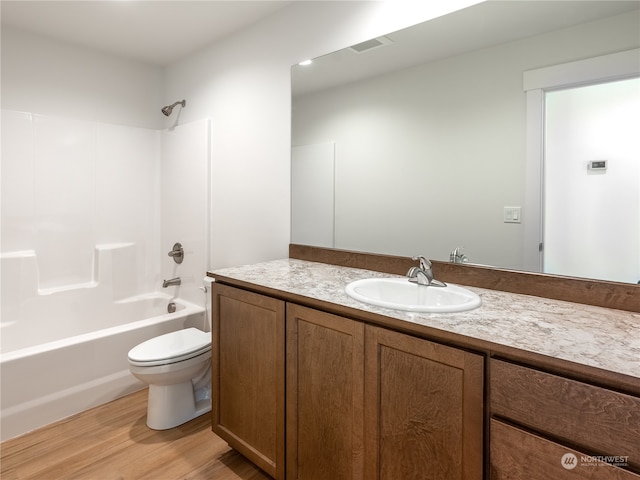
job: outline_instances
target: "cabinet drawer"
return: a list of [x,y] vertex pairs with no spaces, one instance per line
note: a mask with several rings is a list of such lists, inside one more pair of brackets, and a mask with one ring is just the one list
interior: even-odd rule
[[606,463],[598,462],[594,458],[563,446],[499,421],[491,419],[491,480],[546,480],[550,479],[571,480],[640,480],[640,475],[627,471]]
[[491,413],[538,431],[545,432],[569,443],[603,455],[627,456],[630,467],[640,468],[640,402],[639,398],[494,359],[490,363],[490,385]]

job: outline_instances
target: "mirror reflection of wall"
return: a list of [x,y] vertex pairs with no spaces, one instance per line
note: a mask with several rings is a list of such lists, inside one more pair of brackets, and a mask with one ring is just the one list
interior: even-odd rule
[[[532,269],[525,261],[525,227],[529,208],[540,208],[526,204],[526,99],[523,89],[523,71],[640,47],[640,24],[636,2],[621,2],[636,9],[570,26],[547,26],[545,32],[515,39],[498,40],[492,44],[475,41],[476,48],[358,81],[349,82],[314,91],[304,90],[304,67],[294,67],[292,145],[299,146],[335,142],[334,238],[336,248],[401,255],[423,254],[433,259],[448,260],[451,250],[460,245],[471,262],[516,269]],[[344,51],[320,59],[317,68],[339,68],[348,58]],[[438,20],[439,30],[458,38],[465,29],[444,27],[448,18],[461,14],[456,13]],[[521,207],[521,222],[504,222],[505,207]],[[510,35],[519,28],[511,20],[507,25]],[[425,50],[438,49],[440,44],[423,44]],[[387,47],[381,47],[361,55],[373,55]],[[494,5],[522,2],[487,2]],[[481,4],[466,10],[486,8]],[[547,4],[576,2],[532,2]],[[441,36],[441,45],[448,46],[447,41]],[[394,33],[385,37],[394,42]],[[479,17],[462,11],[469,18]]]
[[291,242],[294,243],[329,248],[334,247],[334,189],[335,162],[334,145],[331,141],[322,144],[310,145],[292,148],[291,191]]

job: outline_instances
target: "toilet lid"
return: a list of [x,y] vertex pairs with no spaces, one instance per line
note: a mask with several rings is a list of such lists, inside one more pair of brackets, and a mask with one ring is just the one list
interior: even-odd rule
[[169,361],[172,363],[192,358],[208,351],[211,349],[211,334],[207,333],[195,328],[189,328],[172,332],[148,340],[136,346],[129,351],[128,357],[131,362],[149,364],[168,363]]

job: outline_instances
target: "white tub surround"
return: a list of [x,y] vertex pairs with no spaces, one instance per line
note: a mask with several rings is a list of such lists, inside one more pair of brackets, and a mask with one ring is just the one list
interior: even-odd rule
[[2,273],[2,329],[1,350],[3,354],[90,332],[157,315],[168,302],[169,296],[160,294],[141,294],[131,267],[136,264],[136,245],[132,243],[96,244],[93,257],[92,275],[83,282],[62,284],[43,288],[39,280],[39,258],[34,250],[5,253],[0,258]]
[[[175,297],[175,289],[143,293],[135,271],[139,249],[133,242],[96,244],[89,276],[83,281],[43,287],[40,279],[39,256],[32,250],[3,253],[0,258],[2,273],[2,320],[0,324],[1,440],[8,439],[143,388],[144,384],[130,374],[127,358],[128,351],[137,344],[156,336],[188,327],[209,331],[204,312],[205,296],[200,290],[199,305]],[[175,303],[175,312],[169,313],[169,303]]]
[[238,267],[215,270],[208,274],[220,281],[317,308],[321,305],[325,309],[411,332],[437,340],[455,343],[463,347],[488,350],[493,354],[542,359],[558,363],[562,369],[601,376],[622,374],[622,381],[640,391],[640,313],[629,312],[473,287],[465,287],[481,296],[483,306],[467,312],[440,314],[414,313],[377,307],[354,300],[345,293],[346,285],[355,280],[373,277],[393,277],[398,275],[292,259],[286,259]]
[[[137,344],[156,336],[188,327],[202,328],[205,323],[204,307],[176,300],[177,308],[175,313],[167,314],[167,303],[173,300],[163,293],[130,300],[128,307],[109,320],[117,320],[118,326],[107,322],[102,329],[0,354],[0,371],[2,379],[1,402],[1,428],[2,440],[6,440],[130,393],[146,386],[130,373],[127,358],[128,351]],[[89,321],[93,314],[88,310],[86,317]]]
[[[204,316],[205,298],[201,280],[207,265],[209,121],[205,119],[184,124],[175,122],[167,131],[86,120],[83,115],[72,118],[2,109],[2,189],[0,277],[2,439],[10,438],[144,387],[128,370],[127,353],[134,345],[162,334],[190,326],[209,331]],[[166,254],[177,241],[184,245],[185,259],[179,266]],[[181,277],[181,286],[161,287],[163,279]],[[167,313],[170,301],[178,304],[175,313]],[[155,116],[162,117],[158,101]]]

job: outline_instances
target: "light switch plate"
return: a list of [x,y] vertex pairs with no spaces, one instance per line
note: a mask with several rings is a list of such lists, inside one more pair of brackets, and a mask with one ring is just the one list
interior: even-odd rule
[[521,207],[504,207],[503,217],[504,223],[521,223]]

